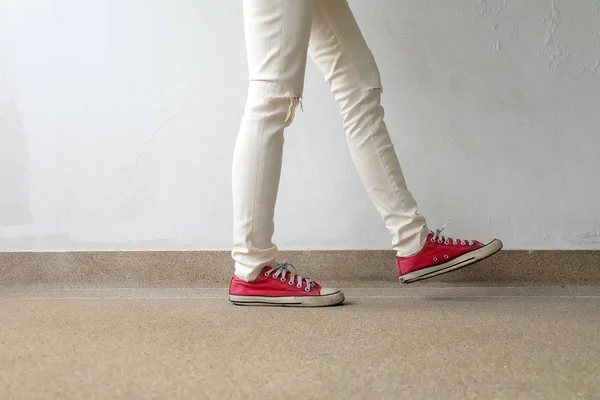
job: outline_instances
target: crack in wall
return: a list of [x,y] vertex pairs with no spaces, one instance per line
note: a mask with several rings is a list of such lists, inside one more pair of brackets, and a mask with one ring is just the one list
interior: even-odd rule
[[546,34],[546,38],[544,44],[548,53],[547,65],[551,73],[555,72],[562,62],[568,57],[568,53],[566,49],[559,41],[557,35],[559,26],[561,22],[560,16],[560,12],[557,5],[560,2],[556,0],[552,0],[550,4],[550,9],[548,15],[543,20],[544,25],[548,26]]

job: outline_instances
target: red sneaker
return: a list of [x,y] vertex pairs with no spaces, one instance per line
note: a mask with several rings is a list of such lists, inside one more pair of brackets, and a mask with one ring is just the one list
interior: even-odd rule
[[330,306],[340,304],[345,300],[344,294],[338,289],[323,288],[311,279],[298,275],[292,265],[287,262],[274,267],[266,266],[255,280],[248,282],[241,280],[234,275],[231,281],[229,292],[229,300],[237,305],[269,305],[302,307],[303,306],[313,307]]
[[456,270],[486,258],[496,253],[502,249],[503,245],[501,241],[497,239],[484,243],[477,241],[471,241],[452,238],[441,236],[443,228],[429,234],[424,248],[418,254],[408,257],[397,257],[396,262],[400,281],[404,283],[409,283],[439,275]]

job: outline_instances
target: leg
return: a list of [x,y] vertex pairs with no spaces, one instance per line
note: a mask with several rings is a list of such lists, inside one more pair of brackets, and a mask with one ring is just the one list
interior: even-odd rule
[[371,52],[368,48],[346,0],[316,0],[314,11],[309,53],[318,67],[323,73],[336,99],[340,104],[344,127],[351,154],[360,176],[370,196],[393,237],[393,248],[401,257],[418,253],[423,247],[429,231],[424,218],[418,214],[417,204],[408,189],[384,121],[384,111],[380,103],[382,89],[379,72]]
[[246,282],[253,279],[260,273],[261,268],[274,260],[278,249],[272,242],[274,227],[273,218],[281,170],[284,128],[292,122],[295,109],[301,98],[303,87],[314,0],[293,1],[271,0],[243,0],[245,34],[249,73],[249,84],[247,101],[234,153],[233,167],[234,247],[232,255],[235,261],[235,275]]
[[346,0],[316,0],[309,52],[325,76],[341,108],[346,134],[352,155],[361,177],[370,195],[394,238],[392,247],[399,253],[396,262],[401,281],[408,283],[453,271],[488,257],[502,249],[502,242],[496,239],[486,242],[472,241],[449,238],[441,235],[442,229],[429,233],[424,218],[419,216],[416,203],[406,186],[399,164],[383,119],[383,109],[380,104],[381,82],[375,62],[362,36]]

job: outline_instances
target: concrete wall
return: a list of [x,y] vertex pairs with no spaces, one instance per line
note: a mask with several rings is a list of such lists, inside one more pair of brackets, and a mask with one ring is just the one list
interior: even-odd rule
[[[0,0],[0,250],[153,249],[227,249],[231,243],[230,168],[233,147],[245,97],[246,75],[240,1],[170,0],[87,1],[69,0]],[[433,227],[453,219],[447,233],[471,237],[499,236],[513,249],[600,249],[600,0],[355,0],[350,2],[381,68],[387,121],[410,187]],[[348,155],[337,107],[317,70],[309,64],[302,112],[287,134],[283,178],[277,212],[277,243],[283,248],[351,249],[388,248],[391,239],[361,186]]]

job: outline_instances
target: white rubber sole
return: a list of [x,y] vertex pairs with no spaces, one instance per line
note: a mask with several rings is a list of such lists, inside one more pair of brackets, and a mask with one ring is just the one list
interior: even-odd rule
[[236,305],[269,306],[305,307],[321,307],[338,305],[344,302],[345,297],[342,291],[338,291],[334,293],[326,295],[312,296],[296,296],[280,297],[258,296],[229,295],[229,300]]
[[501,241],[496,239],[487,243],[483,247],[465,254],[445,263],[411,272],[400,276],[399,279],[401,283],[410,283],[429,278],[450,272],[467,266],[482,260],[496,253],[502,249],[503,245]]

